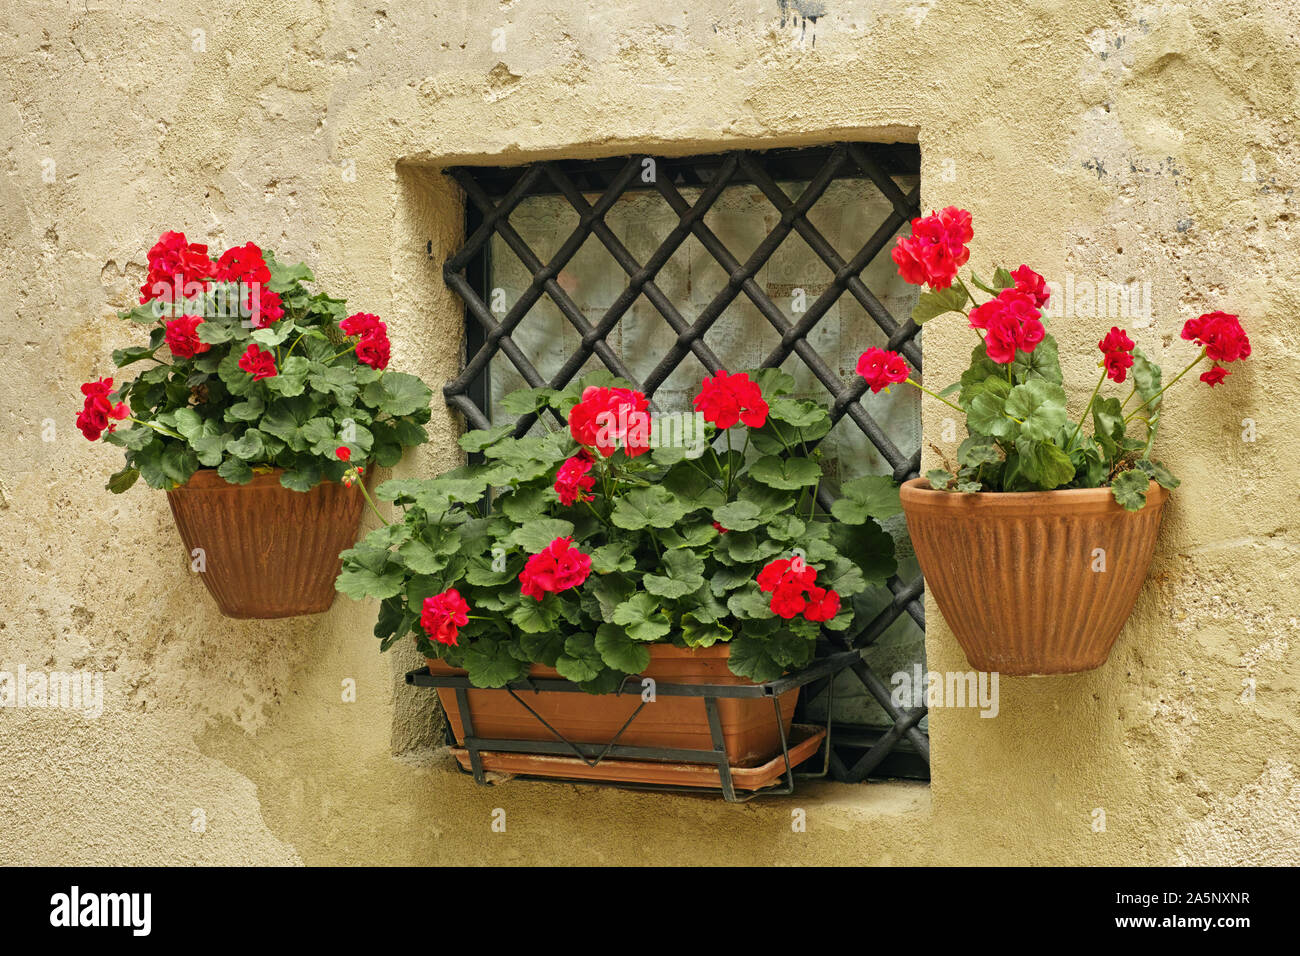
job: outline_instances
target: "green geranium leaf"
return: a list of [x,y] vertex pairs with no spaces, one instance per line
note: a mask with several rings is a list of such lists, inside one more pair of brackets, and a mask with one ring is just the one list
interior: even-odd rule
[[382,600],[396,595],[401,591],[404,577],[400,567],[378,571],[360,564],[347,561],[335,584],[337,590],[354,600],[361,600],[368,597]]
[[636,562],[633,553],[634,545],[627,541],[617,541],[606,544],[595,549],[591,552],[592,564],[592,572],[602,575],[620,571],[630,571],[635,568]]
[[648,642],[654,641],[668,634],[671,629],[670,622],[660,609],[659,604],[653,595],[646,592],[637,592],[614,609],[613,623],[622,625],[633,640]]
[[262,457],[265,453],[265,448],[260,431],[250,428],[241,436],[226,447],[229,453],[245,461],[253,461]]
[[1020,421],[1019,435],[1026,439],[1045,441],[1054,438],[1068,420],[1066,405],[1066,393],[1061,385],[1042,379],[1034,379],[1012,389],[1005,402],[1004,413]]
[[467,672],[470,682],[476,687],[499,688],[524,676],[528,667],[528,663],[517,659],[510,651],[510,642],[502,639],[490,638],[479,638],[465,647],[461,655],[461,662]]
[[1020,425],[1007,414],[1006,403],[1010,390],[1000,395],[999,387],[986,387],[976,392],[968,407],[967,425],[972,433],[1004,439],[1013,439],[1019,434]]
[[604,668],[602,656],[596,645],[596,638],[589,634],[580,634],[568,637],[565,642],[564,651],[558,658],[555,665],[557,671],[566,679],[579,683],[595,680]]
[[291,469],[286,469],[281,475],[280,484],[287,489],[305,493],[315,487],[323,478],[320,467],[309,461],[300,460],[298,465]]
[[1063,380],[1062,372],[1060,367],[1057,343],[1051,335],[1047,335],[1032,352],[1027,353],[1019,349],[1011,366],[1016,379],[1022,382],[1041,380],[1060,385]]
[[217,470],[219,475],[228,482],[234,484],[245,484],[252,480],[253,474],[251,467],[243,460],[231,457],[223,461]]
[[729,641],[733,633],[731,628],[712,620],[702,620],[693,613],[688,613],[682,616],[682,638],[688,647],[710,647],[716,643]]
[[782,397],[776,397],[769,404],[769,417],[798,428],[803,428],[814,425],[828,417],[824,407],[815,402]]
[[769,653],[769,643],[766,639],[748,637],[742,633],[735,636],[730,643],[729,667],[732,672],[757,683],[763,683],[780,677],[784,673],[785,667]]
[[1005,456],[998,444],[987,436],[979,435],[971,435],[965,439],[959,447],[957,455],[959,464],[973,469],[986,464],[996,464],[1002,462]]
[[697,590],[704,585],[703,573],[704,561],[692,551],[682,549],[666,551],[663,558],[664,574],[645,574],[642,583],[646,590],[651,594],[668,599],[678,599]]
[[1160,462],[1147,459],[1143,459],[1136,462],[1136,466],[1163,487],[1170,490],[1177,488],[1181,482]]
[[293,355],[283,361],[277,371],[277,375],[264,380],[269,390],[287,398],[301,395],[305,391],[307,378],[312,364],[307,359],[299,355]]
[[822,476],[821,467],[814,461],[803,458],[784,459],[770,455],[759,459],[751,466],[749,473],[754,479],[770,487],[782,490],[791,490],[816,485]]
[[1130,370],[1138,396],[1144,404],[1149,402],[1142,411],[1143,416],[1149,418],[1158,410],[1164,397],[1154,398],[1160,393],[1162,373],[1160,367],[1146,357],[1140,349],[1135,347],[1132,352],[1134,362]]
[[615,670],[630,674],[640,674],[650,665],[650,650],[648,646],[632,639],[623,628],[613,624],[603,623],[597,629],[595,640],[595,647],[605,665]]
[[945,469],[938,468],[927,471],[925,476],[930,483],[932,490],[945,490],[949,489],[956,477]]
[[837,521],[849,524],[862,524],[871,519],[882,519],[901,513],[899,490],[892,478],[885,476],[864,476],[844,483],[841,487],[841,497],[832,504],[832,515]]
[[762,523],[760,518],[761,512],[759,505],[752,501],[738,500],[727,504],[713,511],[713,518],[720,524],[729,531],[748,531]]
[[532,598],[525,598],[510,612],[510,619],[513,624],[525,632],[535,633],[553,630],[556,624],[556,615],[550,601],[537,601]]
[[527,522],[512,532],[506,540],[507,544],[517,547],[529,554],[535,554],[541,552],[557,538],[564,537],[572,537],[574,533],[574,526],[571,522],[560,519],[540,518]]
[[515,426],[511,424],[503,424],[489,429],[471,430],[461,435],[458,440],[458,444],[463,450],[473,453],[481,451],[513,433]]
[[429,408],[433,393],[417,376],[401,372],[385,371],[379,381],[367,387],[367,401],[377,385],[380,390],[380,400],[370,402],[384,412],[395,417],[405,416]]
[[1033,440],[1022,438],[1016,441],[1015,445],[1018,456],[1018,465],[1022,474],[1043,490],[1051,490],[1067,484],[1074,478],[1075,468],[1068,455],[1051,441]]
[[919,325],[945,313],[962,311],[968,299],[965,288],[955,284],[944,290],[922,292],[912,312],[912,319]]
[[1117,476],[1112,484],[1112,493],[1116,501],[1128,511],[1139,511],[1145,506],[1147,493],[1150,485],[1150,478],[1147,472],[1138,467],[1126,471]]
[[659,528],[670,528],[679,522],[692,508],[662,485],[655,485],[647,488],[636,488],[618,500],[611,515],[613,524],[623,529],[637,531],[648,527]]
[[134,346],[115,350],[112,353],[112,359],[116,367],[120,368],[141,360],[153,357],[156,348],[143,346]]
[[119,494],[124,492],[134,485],[140,476],[140,472],[135,467],[127,466],[112,475],[106,485],[106,489],[115,494]]

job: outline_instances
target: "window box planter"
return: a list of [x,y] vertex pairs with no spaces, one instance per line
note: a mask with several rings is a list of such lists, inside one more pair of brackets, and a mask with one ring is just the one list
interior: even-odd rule
[[1104,663],[1138,596],[1149,568],[1168,491],[1151,480],[1144,507],[1134,512],[1119,505],[1108,487],[1019,493],[989,492],[962,494],[931,489],[927,479],[917,477],[902,485],[901,500],[910,534],[927,586],[973,667],[1009,675],[1044,675],[1088,671]]
[[355,541],[364,500],[358,489],[326,480],[304,493],[281,486],[282,468],[256,475],[245,485],[232,485],[210,468],[195,472],[185,484],[166,493],[178,530],[191,560],[202,557],[202,579],[223,614],[236,618],[277,618],[328,611],[337,593],[333,586],[341,564],[339,554]]
[[[591,695],[544,665],[534,665],[526,678],[499,689],[476,688],[463,671],[435,658],[428,659],[428,669],[407,674],[408,684],[436,687],[458,746],[452,752],[480,783],[488,783],[485,771],[659,788],[714,789],[733,801],[743,799],[737,792],[769,790],[786,779],[780,793],[793,792],[793,768],[814,755],[828,736],[828,728],[792,724],[794,708],[803,684],[830,677],[861,659],[857,651],[842,651],[819,659],[804,670],[759,685],[735,676],[726,665],[730,652],[726,646],[695,649],[656,644],[644,674],[628,677],[623,693]],[[643,677],[655,680],[653,700],[643,699]]]

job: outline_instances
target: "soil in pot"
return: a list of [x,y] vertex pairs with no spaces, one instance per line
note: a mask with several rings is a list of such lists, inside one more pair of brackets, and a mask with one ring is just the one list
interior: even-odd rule
[[1019,493],[958,493],[932,490],[924,477],[904,482],[900,495],[910,535],[929,590],[974,668],[1009,675],[1042,675],[1086,671],[1104,663],[1139,594],[1150,565],[1167,491],[1152,480],[1144,509],[1130,513],[1115,502],[1109,488]]
[[177,528],[192,563],[201,557],[202,579],[224,615],[236,618],[275,618],[320,613],[329,609],[337,593],[334,586],[341,564],[339,553],[354,544],[364,501],[360,490],[325,480],[306,493],[285,489],[280,483],[281,468],[255,476],[247,485],[230,485],[213,470],[197,471],[186,484],[167,493]]

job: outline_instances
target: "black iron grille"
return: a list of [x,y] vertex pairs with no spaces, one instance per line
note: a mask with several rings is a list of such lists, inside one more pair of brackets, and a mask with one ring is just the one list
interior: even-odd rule
[[[838,374],[808,338],[841,295],[851,296],[885,335],[888,348],[901,352],[916,370],[923,364],[916,325],[910,318],[896,319],[867,285],[862,274],[910,219],[918,215],[919,186],[905,194],[893,176],[919,176],[919,149],[911,144],[840,143],[826,147],[733,152],[685,158],[635,156],[610,159],[541,162],[519,167],[459,167],[446,170],[466,193],[466,242],[444,265],[444,281],[463,298],[466,308],[466,360],[461,374],[444,388],[445,400],[475,428],[490,428],[489,370],[495,357],[503,355],[530,387],[564,388],[594,356],[613,373],[632,382],[650,398],[690,354],[710,373],[724,367],[706,338],[734,300],[744,295],[780,337],[760,365],[777,368],[796,355],[831,396],[831,421],[848,420],[867,437],[899,481],[917,475],[921,451],[906,455],[860,400],[867,388],[862,377]],[[919,725],[927,708],[895,705],[889,687],[864,660],[852,670],[892,724],[874,727],[836,727],[829,766],[837,780],[860,781],[871,775],[928,777],[929,738]],[[844,259],[807,216],[834,181],[846,179],[867,180],[886,199],[890,212],[852,258]],[[758,272],[792,232],[802,239],[833,276],[797,319],[789,318],[755,279]],[[728,186],[755,187],[777,212],[775,224],[742,262],[704,220]],[[691,323],[654,280],[680,246],[692,236],[726,274],[727,278]],[[593,235],[627,277],[626,284],[600,317],[589,318],[557,280],[566,265]],[[678,221],[644,262],[637,260],[604,219],[625,192],[652,191],[670,208]],[[638,379],[606,340],[640,297],[645,297],[676,336],[649,373]],[[548,378],[511,335],[545,295],[578,333],[578,346]],[[578,216],[577,225],[545,262],[511,224],[510,215],[527,197],[560,196]],[[826,633],[827,651],[870,646],[905,613],[924,628],[923,583],[918,573],[912,580],[889,579],[891,598],[868,624],[849,634]],[[493,236],[519,258],[532,280],[502,315],[488,307]],[[829,689],[826,679],[808,686],[801,708]],[[519,419],[516,434],[524,435],[537,420],[532,414]],[[834,496],[824,482],[817,494],[828,511]],[[641,174],[648,158],[656,164],[653,182],[645,182]],[[801,187],[794,199],[778,183]],[[691,203],[682,191],[698,195]]]

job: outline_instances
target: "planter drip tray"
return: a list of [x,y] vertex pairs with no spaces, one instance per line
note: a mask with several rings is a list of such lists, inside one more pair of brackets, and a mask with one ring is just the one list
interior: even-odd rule
[[[543,777],[575,781],[676,788],[680,787],[718,789],[723,786],[719,768],[706,764],[608,758],[592,766],[579,758],[545,754],[480,751],[483,771],[530,777]],[[764,765],[753,767],[729,766],[731,783],[736,790],[751,792],[777,785],[786,773],[786,760],[779,754]],[[788,745],[789,764],[791,769],[813,756],[827,736],[827,728],[796,723],[791,729]],[[466,748],[456,747],[451,750],[463,769],[472,772],[471,754]]]

